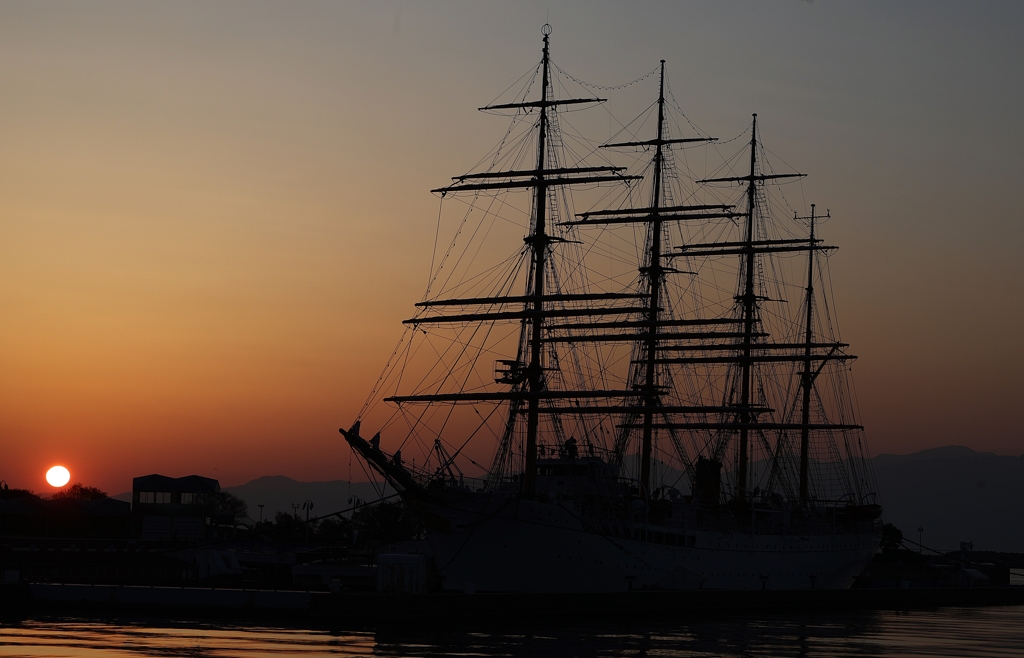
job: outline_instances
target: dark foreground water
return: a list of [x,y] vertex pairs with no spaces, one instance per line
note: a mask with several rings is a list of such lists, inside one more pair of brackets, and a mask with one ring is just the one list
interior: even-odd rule
[[284,656],[605,656],[1024,656],[1024,606],[981,608],[951,608],[929,611],[810,615],[748,616],[643,628],[633,624],[619,628],[519,629],[515,632],[387,633],[349,632],[283,627],[215,624],[173,624],[148,621],[110,623],[67,618],[54,618],[0,623],[0,657],[192,656],[209,658]]

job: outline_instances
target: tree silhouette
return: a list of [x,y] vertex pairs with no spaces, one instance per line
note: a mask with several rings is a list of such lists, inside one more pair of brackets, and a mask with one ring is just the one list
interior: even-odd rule
[[95,487],[86,486],[79,482],[77,482],[66,488],[60,490],[52,494],[51,499],[66,499],[89,500],[102,500],[108,497],[107,493]]

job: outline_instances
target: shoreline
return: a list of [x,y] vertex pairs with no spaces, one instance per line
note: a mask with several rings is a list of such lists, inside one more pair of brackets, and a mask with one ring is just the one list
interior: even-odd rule
[[142,617],[169,622],[201,621],[302,623],[348,629],[413,628],[445,629],[466,626],[489,627],[520,623],[586,623],[646,621],[669,622],[759,614],[810,613],[857,613],[887,610],[923,610],[954,607],[1024,606],[1024,587],[811,590],[697,591],[640,591],[617,593],[555,594],[489,593],[472,594],[448,593],[409,595],[242,589],[22,583],[0,589],[0,617],[5,619],[62,616],[108,620],[127,617]]

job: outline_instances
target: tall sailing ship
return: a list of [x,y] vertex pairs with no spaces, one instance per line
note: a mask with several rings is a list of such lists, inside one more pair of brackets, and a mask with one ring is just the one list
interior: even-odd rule
[[[485,591],[596,592],[638,589],[800,589],[849,587],[877,549],[881,514],[855,409],[847,348],[835,328],[828,274],[829,247],[815,232],[828,214],[793,212],[780,185],[804,174],[775,171],[758,137],[757,117],[734,143],[739,150],[708,175],[692,174],[692,152],[720,153],[726,143],[700,133],[682,113],[666,85],[664,60],[658,70],[658,99],[608,143],[592,143],[567,123],[567,113],[604,103],[602,98],[567,97],[568,82],[588,86],[556,66],[549,56],[550,26],[544,26],[542,59],[510,102],[495,102],[481,110],[511,115],[511,126],[482,171],[458,176],[434,193],[459,210],[448,249],[436,251],[427,292],[357,421],[342,433],[356,454],[402,496],[423,520],[444,589]],[[480,465],[481,444],[492,450],[490,467]],[[374,422],[372,438],[361,428]]]

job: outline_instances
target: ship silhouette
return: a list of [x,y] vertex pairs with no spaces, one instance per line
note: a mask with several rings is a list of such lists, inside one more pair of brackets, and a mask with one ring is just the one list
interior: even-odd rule
[[[638,589],[829,589],[850,587],[880,543],[881,513],[855,408],[849,367],[852,358],[836,329],[828,272],[829,247],[817,232],[830,213],[792,211],[781,189],[804,174],[776,171],[758,136],[757,115],[710,175],[693,176],[689,152],[721,154],[727,143],[703,134],[681,113],[659,65],[657,101],[609,142],[597,144],[578,134],[566,115],[599,105],[605,99],[567,95],[568,80],[586,85],[557,66],[549,55],[550,26],[544,26],[542,59],[509,102],[494,102],[482,110],[511,117],[511,125],[480,171],[459,176],[434,192],[460,213],[449,248],[438,253],[424,298],[358,419],[341,434],[366,465],[380,474],[423,519],[443,589],[472,591],[599,592]],[[489,444],[494,458],[486,468],[467,456],[467,445]]]

